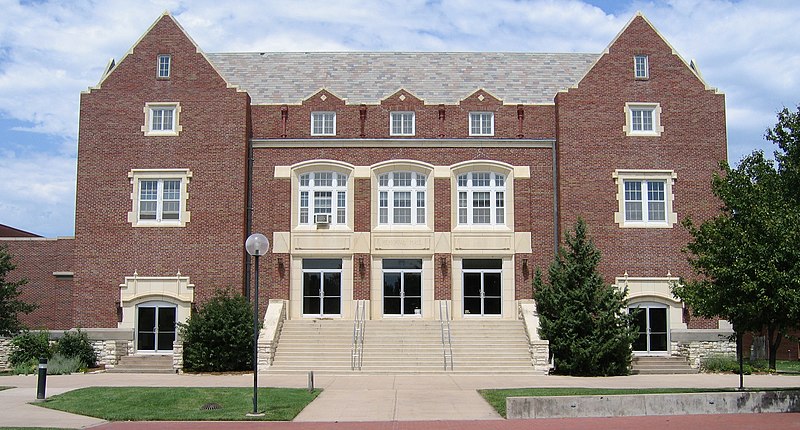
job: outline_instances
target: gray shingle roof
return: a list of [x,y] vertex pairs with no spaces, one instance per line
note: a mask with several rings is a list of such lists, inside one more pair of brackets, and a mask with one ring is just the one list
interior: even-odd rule
[[253,104],[297,104],[324,88],[345,99],[350,104],[375,104],[403,88],[430,104],[455,104],[481,87],[507,104],[552,103],[556,93],[577,83],[600,54],[568,53],[479,53],[467,52],[451,53],[429,52],[326,52],[278,53],[211,53],[205,54],[228,82],[248,92]]

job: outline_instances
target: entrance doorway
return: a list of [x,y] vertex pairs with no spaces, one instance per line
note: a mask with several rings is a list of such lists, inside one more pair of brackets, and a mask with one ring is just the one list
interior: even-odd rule
[[173,353],[173,343],[176,337],[176,305],[165,302],[147,302],[137,306],[136,337],[136,351],[142,353]]
[[468,316],[498,316],[502,314],[502,259],[464,259],[462,263],[464,300],[463,305],[463,315]]
[[342,259],[304,259],[302,263],[303,269],[303,316],[336,317],[341,316],[341,293]]
[[629,313],[634,314],[634,324],[638,331],[638,336],[633,345],[633,352],[641,354],[664,354],[668,352],[668,314],[667,306],[654,303],[641,303],[629,308]]
[[421,316],[422,302],[422,259],[383,259],[383,314],[389,316]]

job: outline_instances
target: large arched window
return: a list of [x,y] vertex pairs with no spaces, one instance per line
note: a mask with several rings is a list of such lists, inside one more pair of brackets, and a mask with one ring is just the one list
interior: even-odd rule
[[506,175],[490,171],[472,171],[459,174],[457,178],[457,217],[459,225],[504,225],[506,221]]
[[303,225],[310,224],[321,224],[344,225],[347,221],[347,184],[348,176],[341,173],[329,171],[316,171],[299,175],[299,224]]
[[426,206],[427,176],[421,173],[410,171],[394,171],[378,175],[378,223],[382,225],[390,225],[394,224],[405,225],[418,225],[426,223]]

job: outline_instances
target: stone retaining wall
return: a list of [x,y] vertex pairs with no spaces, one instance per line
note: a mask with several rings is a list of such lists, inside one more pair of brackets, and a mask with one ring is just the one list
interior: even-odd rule
[[11,366],[9,362],[9,358],[11,351],[11,339],[4,337],[0,337],[0,371],[9,370]]
[[730,340],[731,331],[723,330],[673,330],[671,333],[671,347],[672,355],[684,357],[693,368],[699,368],[703,360],[709,356],[720,355],[736,355],[736,346],[734,341]]
[[506,399],[507,419],[513,419],[629,416],[645,416],[747,413],[769,413],[800,412],[800,391],[764,391],[762,392],[727,392],[635,395],[580,396],[510,397]]

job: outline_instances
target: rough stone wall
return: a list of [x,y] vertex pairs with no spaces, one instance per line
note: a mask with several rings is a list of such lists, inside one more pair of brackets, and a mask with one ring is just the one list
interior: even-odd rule
[[0,371],[10,369],[9,357],[11,352],[11,339],[4,337],[0,337]]
[[673,341],[671,345],[672,354],[686,358],[693,368],[699,368],[703,360],[709,356],[718,355],[736,355],[736,347],[735,342],[724,340],[717,341]]

